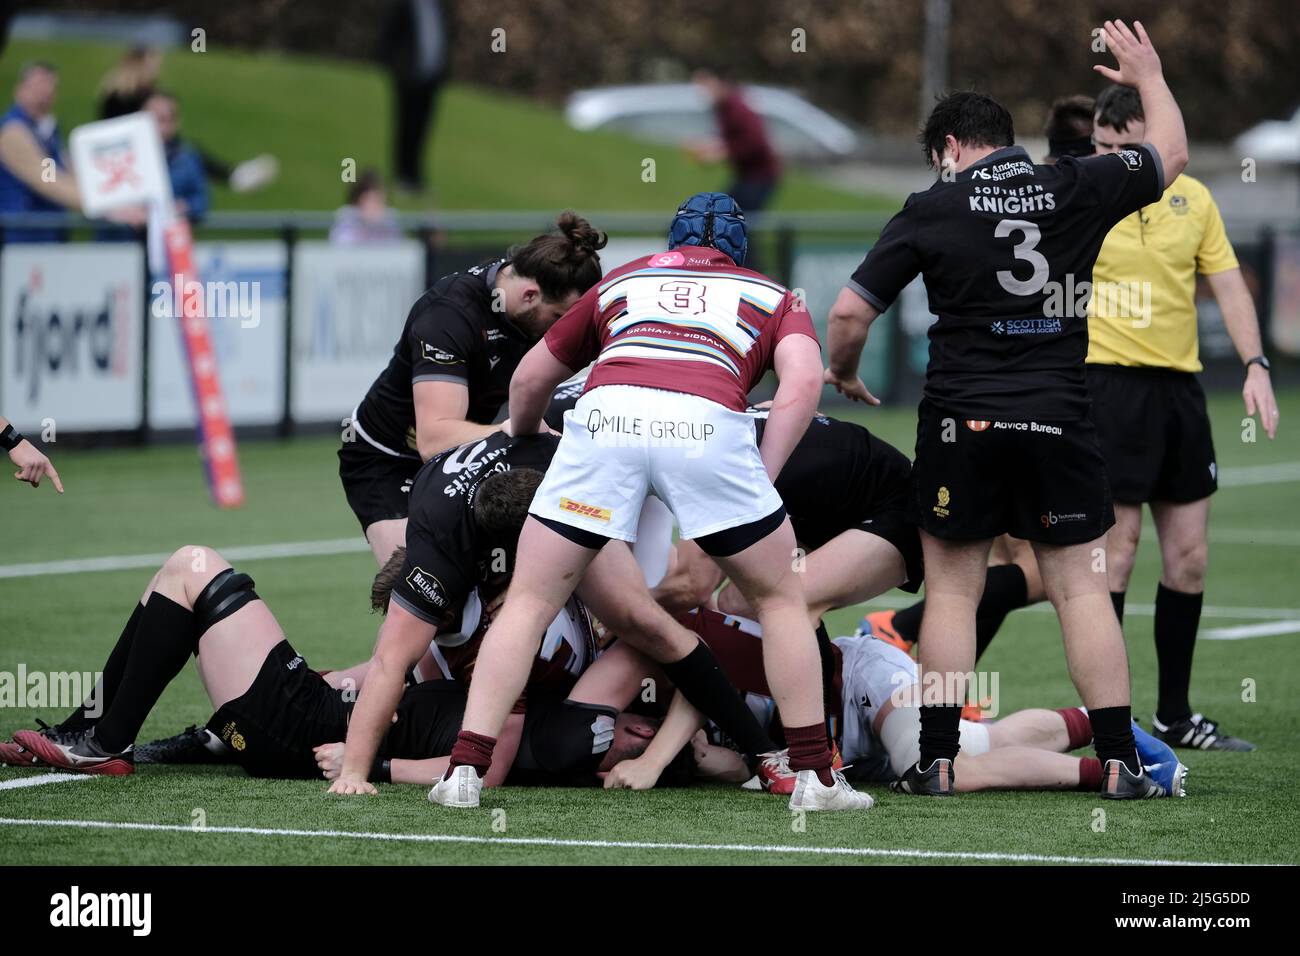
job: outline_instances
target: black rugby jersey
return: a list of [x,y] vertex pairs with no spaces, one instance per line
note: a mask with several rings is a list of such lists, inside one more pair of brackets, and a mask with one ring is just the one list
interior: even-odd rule
[[1159,156],[1149,145],[1082,159],[1064,157],[1055,165],[1034,165],[1021,147],[1013,146],[996,151],[956,176],[910,196],[850,279],[849,286],[880,312],[886,310],[918,273],[923,279],[936,322],[929,327],[930,354],[924,395],[940,407],[967,418],[1011,420],[1076,420],[1088,412],[1083,362],[1087,351],[1087,311],[1093,266],[1107,232],[1124,217],[1161,197],[1164,177]]

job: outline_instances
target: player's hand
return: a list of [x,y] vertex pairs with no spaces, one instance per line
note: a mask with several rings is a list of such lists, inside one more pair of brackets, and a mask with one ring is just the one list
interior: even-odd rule
[[64,490],[57,472],[48,458],[25,439],[8,452],[11,461],[19,468],[14,477],[18,480],[26,482],[37,488],[43,477],[48,476],[58,493],[63,494]]
[[330,785],[328,792],[332,794],[343,795],[377,795],[377,790],[369,781],[352,777],[345,777],[341,775]]
[[344,742],[335,742],[317,746],[313,748],[316,761],[324,777],[332,781],[338,778],[342,770],[345,747]]
[[657,782],[662,770],[642,757],[622,761],[614,766],[607,774],[604,781],[604,789],[626,789],[642,791],[652,789]]
[[540,420],[536,429],[528,432],[523,432],[517,429],[511,419],[508,418],[500,424],[500,430],[509,437],[518,437],[524,434],[551,434],[558,436],[561,434],[548,426],[544,419]]
[[1252,416],[1258,414],[1269,438],[1274,440],[1279,420],[1279,412],[1270,378],[1269,372],[1261,366],[1252,364],[1247,373],[1243,394],[1247,414]]
[[1142,24],[1135,20],[1134,27],[1136,34],[1121,20],[1108,20],[1102,25],[1107,48],[1115,57],[1119,68],[1115,69],[1101,65],[1094,66],[1094,70],[1114,83],[1138,88],[1145,82],[1162,76],[1162,67],[1158,56]]
[[880,400],[871,394],[860,377],[856,376],[841,378],[828,367],[824,373],[824,382],[833,386],[838,392],[851,400],[877,406],[881,404]]

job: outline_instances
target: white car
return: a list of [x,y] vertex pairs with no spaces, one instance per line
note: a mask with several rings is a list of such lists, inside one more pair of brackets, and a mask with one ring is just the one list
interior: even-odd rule
[[1300,108],[1287,120],[1268,120],[1260,123],[1238,136],[1234,142],[1234,147],[1240,155],[1261,162],[1300,163]]
[[[566,118],[570,125],[579,130],[607,129],[654,141],[681,144],[717,136],[709,100],[694,83],[677,84],[651,84],[607,87],[574,92],[566,104]],[[825,161],[852,155],[860,143],[854,130],[789,89],[748,85],[740,87],[746,103],[764,119],[774,150],[784,158]]]

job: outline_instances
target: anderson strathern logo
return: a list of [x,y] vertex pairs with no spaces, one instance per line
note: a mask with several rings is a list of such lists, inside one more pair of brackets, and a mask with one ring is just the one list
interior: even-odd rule
[[73,885],[68,893],[56,893],[51,898],[50,925],[54,927],[76,928],[81,927],[129,927],[136,937],[148,936],[151,931],[152,897],[150,893],[83,893],[77,885]]

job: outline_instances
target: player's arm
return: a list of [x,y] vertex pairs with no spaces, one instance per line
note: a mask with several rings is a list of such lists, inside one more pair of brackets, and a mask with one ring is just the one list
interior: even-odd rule
[[545,339],[532,347],[520,363],[511,379],[509,403],[510,416],[508,430],[511,435],[526,435],[538,433],[546,428],[544,417],[556,387],[575,371],[554,355]]
[[442,451],[482,438],[500,429],[500,425],[475,423],[466,420],[469,404],[469,386],[451,381],[418,381],[413,384],[417,445],[421,459],[426,461]]
[[644,753],[639,757],[616,764],[605,777],[604,789],[647,790],[653,788],[666,768],[704,723],[703,715],[687,701],[684,694],[678,692],[674,696],[664,720]]
[[[484,785],[489,787],[503,784],[516,756],[521,738],[525,715],[512,713],[504,726],[494,751],[494,763],[484,780]],[[428,785],[445,774],[449,764],[449,755],[417,759],[397,758],[389,760],[389,782],[403,784]],[[338,778],[346,755],[346,743],[332,743],[313,747],[316,760],[324,777],[332,781]]]
[[[1209,274],[1207,279],[1221,310],[1225,326],[1236,349],[1243,362],[1264,354],[1255,304],[1239,267]],[[1268,370],[1258,364],[1252,364],[1247,369],[1243,393],[1247,415],[1258,414],[1270,439],[1275,438],[1279,417],[1279,413]]]
[[819,401],[823,378],[819,345],[814,338],[803,334],[789,334],[778,340],[774,351],[773,366],[778,378],[778,385],[769,413],[760,448],[761,456],[770,480],[774,482],[794,448],[809,426]]
[[880,401],[868,391],[858,374],[860,358],[867,339],[870,326],[881,313],[869,302],[851,288],[843,288],[839,294],[828,316],[828,366],[825,373],[825,382],[849,399],[879,406]]
[[67,169],[60,170],[51,181],[44,178],[45,162],[48,158],[41,149],[31,131],[17,121],[6,123],[0,130],[0,162],[31,190],[46,199],[74,211],[80,210],[80,198],[74,175]]
[[7,419],[0,415],[0,448],[6,451],[11,461],[18,469],[14,474],[15,479],[29,483],[34,487],[38,487],[42,478],[48,475],[59,494],[64,492],[60,477],[47,456],[33,446],[30,441],[15,430]]
[[1188,159],[1188,144],[1181,111],[1165,80],[1159,58],[1142,24],[1135,20],[1133,31],[1122,21],[1107,21],[1103,25],[1107,47],[1116,58],[1118,69],[1097,65],[1093,69],[1115,83],[1135,87],[1139,93],[1145,118],[1145,138],[1159,155],[1166,185],[1171,182],[1185,169]]
[[374,794],[376,789],[368,781],[371,766],[381,741],[391,722],[403,692],[406,673],[422,656],[435,634],[435,627],[394,601],[390,605],[360,693],[349,721],[344,762],[338,777],[330,786],[329,792],[340,794]]
[[693,541],[681,540],[670,553],[668,571],[662,580],[651,590],[651,594],[659,604],[672,613],[689,610],[707,603],[722,580],[723,573],[718,565]]

